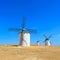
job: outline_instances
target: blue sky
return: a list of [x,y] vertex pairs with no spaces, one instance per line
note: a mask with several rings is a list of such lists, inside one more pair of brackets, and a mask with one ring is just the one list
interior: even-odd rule
[[45,38],[44,38],[43,34],[46,34],[47,36],[52,35],[51,39],[52,45],[56,45],[60,46],[60,1],[58,0],[0,0],[0,44],[19,44],[19,37],[18,32],[14,32],[8,31],[8,28],[12,27],[16,28],[14,27],[21,28],[22,17],[25,16],[26,16],[26,27],[25,25],[26,28],[35,29],[37,30],[37,33],[35,34],[31,34],[31,44],[35,44],[37,40],[41,40],[40,41],[41,44],[45,43],[43,42]]

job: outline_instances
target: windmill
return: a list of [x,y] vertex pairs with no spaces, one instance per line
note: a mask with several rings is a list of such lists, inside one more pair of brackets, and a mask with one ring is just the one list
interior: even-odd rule
[[20,40],[19,46],[30,46],[30,33],[36,33],[36,30],[30,29],[25,29],[25,23],[26,19],[27,18],[23,17],[22,22],[22,28],[21,29],[19,28],[9,28],[9,31],[18,31],[19,33],[19,39],[20,37],[19,41]]
[[51,40],[50,42],[51,34],[48,38],[44,33],[45,40],[44,43],[45,41],[45,46],[50,46],[51,44]]
[[37,39],[36,44],[38,46],[40,46],[40,39]]
[[38,41],[36,42],[38,47],[40,44],[39,40],[36,40]]

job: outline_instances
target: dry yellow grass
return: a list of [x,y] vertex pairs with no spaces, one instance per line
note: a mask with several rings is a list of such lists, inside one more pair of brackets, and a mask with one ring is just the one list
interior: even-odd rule
[[42,46],[38,46],[24,47],[19,48],[16,46],[0,46],[0,60],[60,60],[60,47],[52,47]]

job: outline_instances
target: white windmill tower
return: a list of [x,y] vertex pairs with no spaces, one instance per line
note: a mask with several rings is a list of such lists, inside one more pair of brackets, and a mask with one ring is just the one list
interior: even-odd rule
[[51,41],[50,40],[51,36],[47,37],[44,33],[45,40],[44,43],[45,41],[45,46],[51,46]]
[[25,30],[23,30],[20,34],[20,46],[30,46],[30,32],[29,32]]
[[37,46],[41,45],[40,44],[39,40],[37,40]]
[[20,41],[19,46],[30,46],[30,33],[36,33],[36,30],[30,29],[25,29],[25,22],[26,18],[24,17],[23,16],[22,25],[22,29],[18,28],[9,28],[10,31],[18,31],[19,33],[19,39]]

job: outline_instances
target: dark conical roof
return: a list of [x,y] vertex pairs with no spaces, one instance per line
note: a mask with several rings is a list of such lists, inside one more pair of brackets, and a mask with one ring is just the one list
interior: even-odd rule
[[48,41],[50,39],[46,38],[45,41]]
[[25,33],[30,33],[30,32],[24,29],[24,30],[21,31],[22,34],[22,32]]

